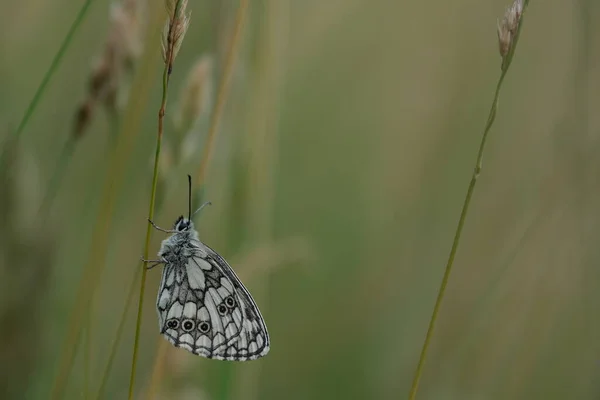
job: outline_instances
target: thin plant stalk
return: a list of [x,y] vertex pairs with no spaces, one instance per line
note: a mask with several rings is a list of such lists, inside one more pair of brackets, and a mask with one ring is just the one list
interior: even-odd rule
[[523,22],[522,18],[528,5],[529,1],[525,0],[523,6],[521,18],[517,31],[510,49],[508,53],[503,59],[501,69],[501,73],[496,88],[491,108],[489,112],[488,119],[484,129],[470,183],[466,195],[450,252],[438,293],[418,363],[412,383],[409,395],[409,400],[414,400],[418,391],[419,383],[427,353],[433,334],[436,322],[451,272],[471,200],[476,184],[482,168],[482,162],[487,138],[496,116],[499,94],[506,75],[513,58]]
[[37,107],[51,79],[61,62],[78,29],[85,17],[93,0],[86,0],[77,14],[52,61],[49,67],[46,71],[39,86],[38,87],[25,112],[16,130],[12,134],[12,139],[18,139],[18,138],[24,130]]
[[[219,125],[229,91],[232,73],[241,39],[244,23],[246,18],[249,0],[240,0],[234,25],[234,30],[224,63],[224,67],[219,84],[217,92],[217,99],[211,118],[207,136],[200,164],[194,184],[196,193],[202,192],[206,175],[207,168],[214,152],[214,144]],[[150,399],[154,398],[164,374],[164,358],[166,354],[167,343],[164,339],[160,338],[157,354],[155,358],[150,386],[147,397]],[[195,196],[196,201],[200,200],[200,196]]]
[[[169,81],[173,67],[173,63],[177,52],[187,28],[188,21],[187,16],[179,14],[185,11],[186,0],[177,0],[170,16],[168,33],[163,38],[164,50],[163,48],[164,66],[162,81],[162,96],[160,108],[158,114],[158,130],[154,163],[152,183],[148,216],[148,222],[143,255],[144,259],[148,259],[150,242],[153,228],[150,222],[154,217],[154,211],[156,199],[160,153],[163,135],[164,118],[166,106]],[[147,270],[145,260],[141,263],[142,272],[136,323],[128,399],[133,399],[139,342]]]
[[[153,173],[148,219],[153,221],[154,215],[154,211],[156,196],[156,191],[158,179],[158,162],[161,148],[163,133],[163,120],[165,112],[169,74],[167,65],[165,67],[163,77],[163,92],[161,105],[159,113],[159,124],[156,146],[155,159]],[[138,313],[136,321],[136,329],[134,338],[134,342],[130,380],[129,395],[129,399],[133,399],[133,393],[136,369],[137,365],[137,357],[139,342],[139,333],[141,326],[141,321],[147,269],[143,261],[141,265],[142,270],[140,292],[139,291]],[[150,242],[152,231],[152,225],[148,222],[143,255],[144,259],[148,259]]]

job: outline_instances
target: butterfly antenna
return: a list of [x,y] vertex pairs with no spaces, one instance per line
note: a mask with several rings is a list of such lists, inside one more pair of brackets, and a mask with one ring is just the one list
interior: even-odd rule
[[187,219],[191,221],[192,213],[191,214],[192,206],[192,182],[191,175],[188,174],[188,189],[189,187],[188,194],[188,201],[189,199],[188,206],[188,214],[189,218]]
[[212,205],[213,204],[209,201],[208,201],[204,203],[192,214],[192,217],[199,212],[206,206],[208,205]]

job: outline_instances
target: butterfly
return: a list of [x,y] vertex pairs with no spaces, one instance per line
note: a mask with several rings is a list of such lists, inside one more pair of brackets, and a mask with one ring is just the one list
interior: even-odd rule
[[164,265],[162,277],[157,298],[157,308],[160,332],[172,345],[188,350],[194,354],[213,359],[236,361],[254,360],[266,355],[270,348],[270,340],[264,320],[254,300],[228,263],[215,251],[200,241],[192,220],[193,215],[210,203],[205,203],[195,212],[191,214],[191,178],[188,174],[190,187],[188,219],[181,216],[176,220],[172,230],[162,229],[149,220],[156,229],[173,235],[162,241],[158,260],[143,260],[154,263],[148,269],[160,264]]

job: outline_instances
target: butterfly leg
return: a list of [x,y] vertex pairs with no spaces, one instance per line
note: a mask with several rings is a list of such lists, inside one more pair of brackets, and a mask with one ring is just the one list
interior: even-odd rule
[[148,263],[152,263],[151,265],[144,267],[147,269],[151,269],[158,265],[167,263],[165,262],[167,261],[163,259],[161,260],[147,260],[142,257],[141,256],[141,261],[147,264]]
[[152,220],[148,219],[148,222],[156,229],[163,232],[168,233],[175,233],[178,231],[174,230],[168,230],[160,227],[155,224]]

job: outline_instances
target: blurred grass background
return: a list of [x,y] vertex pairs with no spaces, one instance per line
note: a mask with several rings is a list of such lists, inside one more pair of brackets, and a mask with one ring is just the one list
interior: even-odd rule
[[[258,362],[231,364],[202,359],[168,346],[159,398],[178,399],[393,399],[407,396],[500,70],[495,24],[509,1],[401,2],[353,0],[252,0],[205,190],[213,204],[196,220],[202,239],[229,259],[258,301],[272,336],[272,352]],[[592,23],[600,17],[600,4],[591,0],[531,2],[517,52],[500,98],[500,106],[425,368],[418,399],[595,399],[600,397],[600,324],[595,313],[600,300],[599,205],[598,75],[600,30]],[[73,125],[75,109],[85,96],[90,67],[107,37],[109,1],[95,1],[19,143],[9,143],[12,163],[2,170],[0,249],[0,398],[49,399],[77,291],[89,254],[111,148],[111,122],[100,109],[69,162],[57,197],[43,224],[36,213]],[[90,392],[95,395],[142,248],[160,97],[160,42],[153,45],[152,65],[136,65],[136,82],[149,94],[123,112],[141,112],[139,129],[116,190],[106,267],[98,284],[91,315]],[[0,18],[0,106],[1,140],[16,126],[82,2],[25,0],[5,3]],[[206,0],[189,3],[193,19],[173,72],[167,116],[173,112],[188,71],[200,56],[210,53],[215,59],[214,78],[217,82],[238,2]],[[154,303],[161,271],[148,273],[136,391],[140,399],[148,394],[159,337]],[[126,398],[135,320],[134,303],[106,390],[106,398]],[[198,169],[193,163],[172,174],[156,223],[165,227],[187,210],[186,175]],[[64,398],[85,398],[83,345],[78,347]],[[150,17],[164,6],[161,0],[149,1],[149,30],[155,36],[161,26]],[[163,236],[154,233],[151,250],[157,251]],[[202,144],[206,124],[200,123],[197,133]]]

